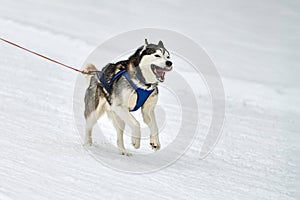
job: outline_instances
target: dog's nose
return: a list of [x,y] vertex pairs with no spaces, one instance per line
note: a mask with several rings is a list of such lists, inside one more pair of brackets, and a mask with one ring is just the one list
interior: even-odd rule
[[170,61],[166,61],[166,65],[168,66],[172,66],[172,62]]

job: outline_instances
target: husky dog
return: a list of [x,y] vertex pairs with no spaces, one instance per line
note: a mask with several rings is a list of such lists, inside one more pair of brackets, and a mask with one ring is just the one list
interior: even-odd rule
[[[125,148],[123,141],[123,132],[126,123],[132,129],[132,144],[137,150],[140,146],[141,133],[140,130],[140,124],[130,112],[141,108],[143,119],[150,129],[150,144],[152,149],[156,151],[160,149],[160,144],[158,134],[158,129],[155,117],[154,109],[156,105],[158,97],[158,83],[164,81],[165,77],[165,72],[172,71],[172,63],[170,60],[170,55],[161,40],[158,44],[149,44],[145,38],[145,44],[136,50],[134,54],[130,56],[127,60],[120,61],[116,63],[109,63],[100,71],[91,75],[86,75],[89,85],[85,94],[85,110],[84,114],[86,121],[86,134],[85,145],[92,145],[92,128],[105,111],[112,121],[117,133],[117,145],[122,155],[131,155]],[[85,73],[98,70],[94,65],[88,64],[85,68]]]

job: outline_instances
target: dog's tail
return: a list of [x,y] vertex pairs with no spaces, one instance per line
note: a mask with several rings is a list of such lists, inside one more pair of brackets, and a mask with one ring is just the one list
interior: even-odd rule
[[87,84],[90,84],[90,80],[93,74],[94,76],[95,72],[95,71],[99,70],[94,66],[96,65],[91,64],[87,64],[83,71],[88,73],[89,72],[93,71],[93,73],[85,74],[85,77]]

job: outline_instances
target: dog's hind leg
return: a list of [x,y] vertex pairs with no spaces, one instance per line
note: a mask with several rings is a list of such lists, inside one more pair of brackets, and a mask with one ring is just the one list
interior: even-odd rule
[[104,98],[100,99],[97,108],[86,117],[86,132],[85,145],[92,145],[92,132],[93,128],[97,121],[103,114],[105,110],[104,107],[106,102]]
[[86,130],[85,145],[89,145],[88,146],[92,145],[92,132],[93,128],[97,121],[97,119],[95,115],[95,113],[91,113],[86,119],[86,128],[85,128]]
[[105,108],[106,100],[103,94],[100,89],[97,85],[97,83],[94,77],[93,78],[92,76],[91,81],[89,88],[87,88],[84,101],[85,101],[85,110],[84,114],[86,121],[86,133],[85,144],[88,145],[92,145],[92,131],[94,126],[99,118],[104,112]]

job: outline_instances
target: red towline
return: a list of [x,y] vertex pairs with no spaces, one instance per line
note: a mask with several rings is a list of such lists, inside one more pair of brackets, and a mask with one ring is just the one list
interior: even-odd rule
[[43,55],[28,49],[12,42],[4,39],[2,38],[0,38],[0,40],[4,41],[5,42],[21,49],[38,56],[48,60],[62,66],[73,70],[84,74],[89,74],[92,72],[87,72],[83,70],[78,69],[74,67],[64,64],[58,61]]

